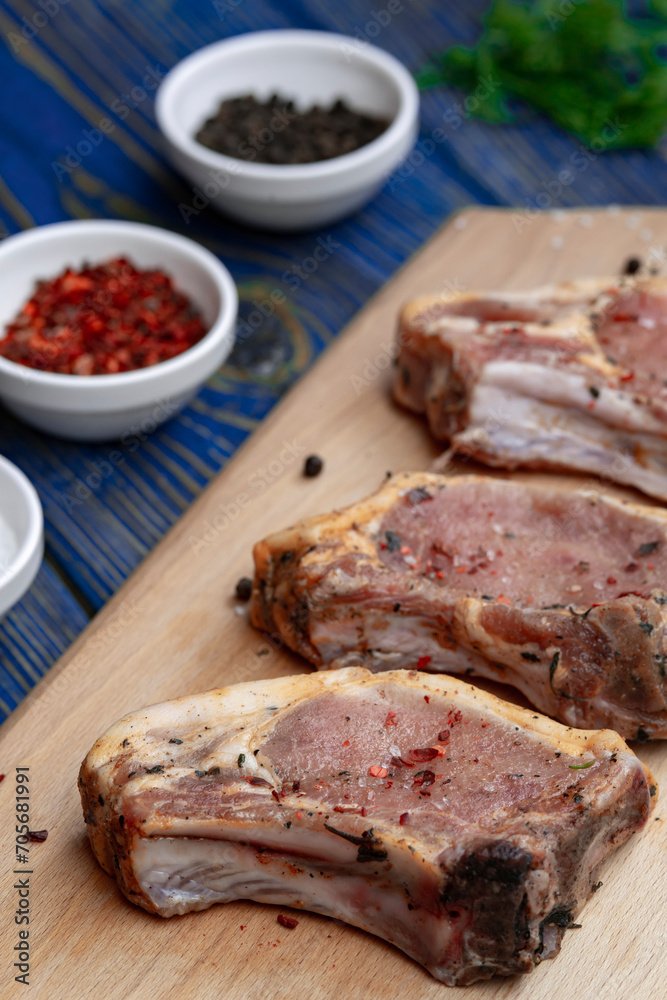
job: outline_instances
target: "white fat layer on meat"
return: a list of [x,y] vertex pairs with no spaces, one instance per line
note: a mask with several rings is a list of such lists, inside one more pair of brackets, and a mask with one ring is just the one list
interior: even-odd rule
[[[480,672],[488,666],[480,655],[459,645],[447,650],[438,641],[436,628],[430,631],[424,629],[424,617],[390,613],[374,615],[369,611],[362,619],[350,616],[348,609],[342,607],[340,617],[311,618],[310,641],[317,648],[325,667],[334,662],[360,665],[361,660],[368,669],[395,669],[414,666],[421,657],[430,656],[436,661],[432,668],[437,673],[444,669],[457,673],[473,667]],[[360,641],[368,651],[363,657],[359,652],[349,653],[350,648],[358,646]],[[363,625],[363,636],[358,631]]]
[[[151,837],[158,841],[173,838],[184,839],[202,838],[207,841],[221,840],[227,843],[252,841],[267,849],[288,854],[293,853],[305,859],[327,859],[329,863],[340,865],[354,862],[357,854],[357,847],[348,841],[326,832],[294,826],[287,828],[282,825],[269,827],[226,826],[216,818],[205,820],[159,815],[148,819],[142,826],[142,837],[139,842]],[[321,804],[303,796],[296,804],[304,811],[321,809]],[[252,812],[254,804],[250,803],[244,808],[239,808],[237,819],[245,820],[245,811]]]
[[409,893],[396,886],[394,876],[336,869],[334,878],[329,858],[321,858],[313,862],[298,856],[258,854],[252,847],[230,842],[188,838],[138,838],[133,854],[135,871],[141,887],[164,917],[207,908],[215,903],[243,899],[296,907],[331,916],[380,936],[412,954],[421,954],[424,950],[444,956],[453,929],[449,923],[423,909],[408,910]]
[[[298,703],[299,696],[288,678],[258,684],[251,682],[209,692],[202,696],[188,696],[152,706],[143,713],[135,713],[120,720],[94,745],[88,757],[91,766],[97,766],[103,781],[112,787],[115,763],[109,752],[112,747],[119,753],[127,754],[129,771],[134,751],[140,756],[142,767],[127,783],[127,789],[133,795],[162,786],[164,775],[147,773],[145,768],[165,763],[165,744],[174,735],[181,741],[174,748],[185,745],[197,750],[196,764],[184,767],[178,765],[169,767],[170,777],[175,778],[191,775],[194,768],[205,771],[214,766],[224,768],[237,766],[239,754],[244,754],[243,777],[260,776],[279,790],[283,785],[270,762],[259,749],[272,731],[280,714]],[[328,687],[339,688],[344,685],[345,677],[338,679],[322,675],[323,693]]]
[[[138,883],[163,918],[205,909],[214,904],[242,899],[303,909],[333,917],[381,937],[422,962],[425,954],[435,957],[431,970],[445,982],[455,986],[456,976],[446,962],[447,952],[460,931],[455,921],[416,905],[407,880],[404,886],[391,869],[383,873],[383,864],[369,866],[374,871],[332,868],[328,857],[310,860],[297,855],[273,855],[257,852],[252,846],[227,841],[177,837],[138,838],[134,842],[133,861]],[[525,887],[529,907],[548,912],[552,902],[547,872],[530,873]],[[559,933],[547,934],[543,959],[558,951]],[[525,950],[527,956],[532,954],[538,944],[535,931]],[[481,965],[488,963],[488,954],[467,956]]]
[[[448,296],[443,303],[451,308],[471,305],[476,308],[487,307],[487,311],[497,311],[507,306],[510,313],[518,309],[524,312],[534,312],[536,317],[544,315],[550,319],[562,319],[589,306],[601,311],[612,300],[604,293],[609,289],[609,278],[593,278],[559,284],[541,286],[527,290],[509,290],[499,294],[495,292],[464,293]],[[438,296],[427,296],[415,303],[424,310],[437,309],[438,304]],[[453,317],[450,312],[440,316],[440,324],[448,323]],[[650,286],[650,281],[645,281],[644,286]],[[657,285],[658,292],[662,286]],[[465,317],[463,312],[458,316]],[[421,315],[418,309],[416,315]],[[509,319],[504,324],[513,320]]]
[[667,424],[652,415],[646,406],[636,403],[631,394],[601,385],[597,386],[599,396],[592,397],[589,386],[599,381],[598,373],[592,370],[590,379],[583,373],[553,368],[545,372],[544,366],[523,361],[498,361],[487,363],[484,367],[480,388],[492,386],[509,394],[533,399],[537,393],[541,402],[577,408],[584,411],[587,416],[615,427],[643,433],[667,434]]
[[445,317],[436,317],[432,320],[425,323],[422,331],[427,335],[440,335],[445,325],[448,331],[455,333],[464,334],[473,334],[477,332],[482,325],[480,321],[474,317],[458,315],[448,315]]
[[[469,426],[453,438],[453,445],[464,452],[483,455],[485,461],[511,468],[531,464],[542,466],[565,466],[592,473],[639,488],[650,495],[667,501],[667,451],[664,438],[612,428],[578,411],[538,401],[527,396],[509,395],[506,389],[480,382],[471,397]],[[634,457],[639,451],[642,464]]]
[[[642,720],[636,711],[627,709],[615,702],[597,695],[596,705],[601,716],[613,720],[614,726],[620,729],[624,729],[633,734]],[[589,715],[585,703],[583,706],[575,701],[561,703],[560,711],[563,718],[568,724],[576,728],[582,728],[589,723]],[[647,712],[646,725],[651,726],[651,717]]]
[[[503,672],[487,662],[477,657],[475,653],[461,646],[445,650],[438,644],[431,642],[421,642],[418,647],[403,652],[393,649],[374,649],[364,654],[357,651],[346,651],[324,663],[322,669],[333,669],[350,666],[362,666],[374,672],[381,672],[398,669],[414,669],[417,660],[425,655],[432,655],[432,661],[419,669],[421,673],[441,674],[443,670],[453,674],[465,674],[469,668],[474,668],[477,675],[484,675],[495,680],[502,680]],[[393,646],[393,641],[385,639],[385,644]],[[431,649],[431,654],[423,651]]]

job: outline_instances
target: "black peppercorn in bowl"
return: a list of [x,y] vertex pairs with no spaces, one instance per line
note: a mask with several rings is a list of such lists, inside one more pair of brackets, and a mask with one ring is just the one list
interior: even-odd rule
[[[412,149],[417,136],[419,101],[417,88],[407,69],[391,55],[358,39],[333,33],[302,30],[278,30],[248,33],[204,47],[183,60],[166,76],[157,93],[156,115],[173,163],[193,184],[191,199],[178,206],[186,223],[209,205],[239,220],[261,228],[286,231],[317,227],[339,220],[369,201]],[[307,148],[293,151],[298,140]],[[296,157],[312,162],[292,162]]]

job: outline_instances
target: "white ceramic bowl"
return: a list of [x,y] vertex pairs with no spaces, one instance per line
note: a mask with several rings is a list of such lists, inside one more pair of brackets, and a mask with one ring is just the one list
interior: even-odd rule
[[[414,79],[400,62],[377,47],[345,35],[309,30],[277,30],[250,33],[208,45],[183,60],[165,77],[156,96],[156,115],[174,165],[195,185],[190,206],[185,204],[184,216],[209,204],[240,220],[263,228],[287,231],[326,225],[356,210],[375,195],[389,175],[407,155],[417,139],[419,99]],[[198,143],[193,137],[206,119],[215,114],[222,99],[251,94],[263,101],[275,93],[294,102],[300,111],[316,103],[327,105],[340,98],[359,111],[391,119],[390,127],[374,141],[348,154],[311,164],[281,165],[248,162],[217,153]]]
[[8,460],[0,456],[0,618],[19,600],[31,585],[41,564],[43,553],[43,517],[41,505],[35,489],[23,473]]
[[37,279],[57,277],[67,265],[79,270],[86,262],[95,264],[123,255],[139,268],[162,268],[199,309],[209,330],[201,341],[176,357],[147,368],[110,375],[76,376],[35,370],[0,357],[0,400],[11,412],[38,429],[77,441],[101,441],[148,433],[187,403],[211,374],[221,365],[233,346],[238,302],[236,288],[229,272],[213,254],[191,240],[156,227],[120,221],[88,220],[53,224],[30,230],[8,238],[0,246],[0,339],[7,325],[31,296]]

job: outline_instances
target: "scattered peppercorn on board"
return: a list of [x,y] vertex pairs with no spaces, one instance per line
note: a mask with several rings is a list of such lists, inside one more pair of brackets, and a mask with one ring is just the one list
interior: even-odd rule
[[[456,216],[374,297],[314,368],[279,406],[0,730],[0,817],[2,930],[0,999],[22,996],[23,985],[14,981],[14,946],[18,944],[16,869],[30,871],[30,996],[60,1000],[97,995],[100,988],[124,1000],[177,1000],[187,995],[209,1000],[344,1000],[430,998],[565,1000],[654,1000],[663,994],[667,872],[664,809],[659,802],[646,831],[620,849],[600,876],[604,885],[583,908],[580,930],[567,931],[560,956],[537,967],[530,975],[448,989],[396,949],[362,932],[320,916],[241,901],[165,921],[130,906],[95,862],[87,842],[76,782],[79,763],[97,737],[123,714],[142,705],[239,681],[307,670],[306,664],[280,651],[247,624],[247,607],[234,596],[238,578],[252,574],[252,545],[259,538],[302,517],[349,503],[373,491],[387,472],[427,467],[438,453],[423,421],[398,410],[389,399],[398,309],[406,299],[440,290],[445,295],[468,289],[520,288],[592,275],[617,274],[629,255],[664,261],[667,244],[667,210],[606,209],[551,213],[472,209]],[[30,844],[29,866],[17,862],[14,846],[16,767],[29,768],[30,828],[48,830],[48,840]],[[667,743],[635,747],[667,791]],[[324,460],[316,478],[303,475],[304,460],[314,453]],[[543,481],[581,484],[581,479],[539,475]],[[281,913],[299,920],[295,929],[277,920]]]

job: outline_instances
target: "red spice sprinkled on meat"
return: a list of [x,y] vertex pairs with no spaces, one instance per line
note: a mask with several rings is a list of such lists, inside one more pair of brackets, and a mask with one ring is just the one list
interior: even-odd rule
[[[350,919],[402,947],[429,969],[446,959],[449,981],[468,981],[477,967],[477,951],[464,965],[447,951],[453,939],[446,913],[459,912],[465,924],[455,930],[479,936],[483,961],[500,954],[507,974],[531,968],[541,924],[549,920],[554,897],[578,908],[588,893],[590,868],[602,858],[586,850],[592,842],[603,854],[643,825],[648,815],[649,791],[641,763],[610,734],[587,735],[553,726],[562,750],[554,751],[553,734],[541,735],[545,722],[502,704],[458,681],[401,670],[380,676],[352,669],[340,675],[324,674],[292,679],[270,702],[258,697],[251,716],[238,712],[238,702],[217,691],[178,703],[182,744],[170,744],[174,728],[165,729],[164,705],[143,710],[122,723],[138,745],[147,737],[152,761],[164,759],[165,769],[143,784],[118,777],[119,766],[130,766],[115,727],[107,741],[110,757],[100,755],[98,740],[82,771],[84,816],[93,810],[95,825],[89,823],[92,846],[105,859],[107,848],[118,849],[120,809],[124,806],[127,832],[116,875],[126,894],[168,914],[175,909],[169,894],[153,888],[153,856],[142,870],[140,854],[131,855],[141,837],[141,821],[160,822],[165,841],[177,822],[191,825],[192,856],[210,864],[210,851],[200,840],[202,817],[210,818],[209,834],[220,847],[232,842],[239,866],[234,885],[240,894],[267,898],[266,885],[275,885],[274,900],[289,907],[299,893],[300,904]],[[210,774],[212,740],[218,760],[236,760],[241,737],[251,763],[256,724],[262,727],[261,759],[286,793],[278,808],[275,797],[240,780],[238,769],[223,766],[218,781],[195,779],[190,771],[197,763]],[[193,705],[212,728],[205,740],[192,726]],[[448,738],[451,725],[456,727],[443,760],[434,744],[440,728]],[[195,883],[188,901],[193,909],[209,902]],[[411,748],[433,761],[404,767]],[[173,870],[181,874],[183,855],[180,842],[174,845]],[[401,720],[397,732],[382,725],[391,709]],[[296,812],[295,785],[305,797],[303,811]],[[267,729],[266,705],[280,705]],[[474,906],[483,914],[479,927],[469,921]],[[341,748],[343,732],[354,738],[350,748]],[[287,684],[281,680],[263,682],[267,687]],[[299,686],[312,686],[301,699]],[[107,836],[99,849],[102,823]],[[482,730],[483,718],[494,728]]]
[[415,761],[422,762],[426,762],[435,759],[439,754],[437,749],[431,747],[427,748],[420,748],[411,750],[410,755]]
[[434,772],[430,770],[424,770],[415,774],[413,781],[413,787],[417,787],[420,786],[424,788],[431,785],[435,782],[436,776]]
[[413,767],[415,762],[408,761],[398,756],[392,756],[390,759],[391,764],[395,767],[401,768],[402,767]]

